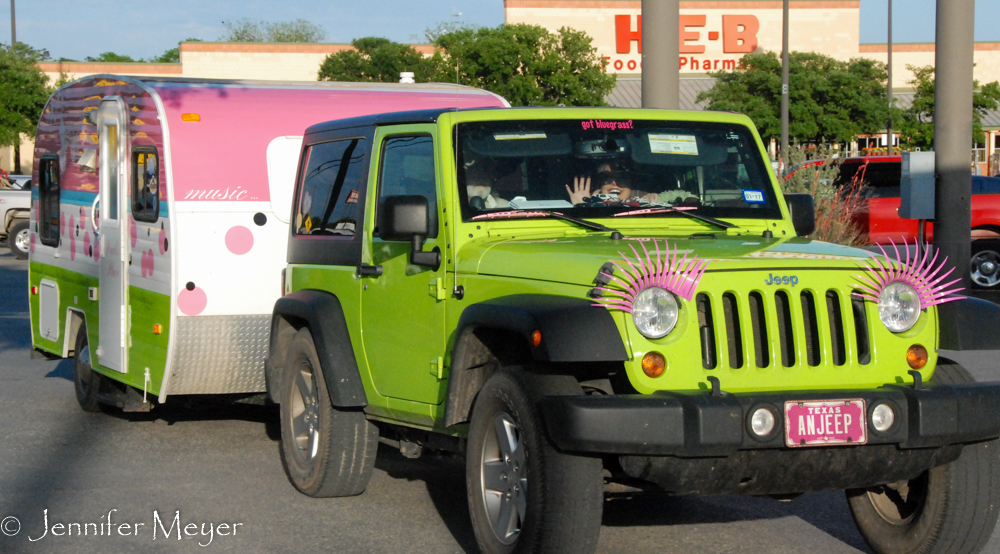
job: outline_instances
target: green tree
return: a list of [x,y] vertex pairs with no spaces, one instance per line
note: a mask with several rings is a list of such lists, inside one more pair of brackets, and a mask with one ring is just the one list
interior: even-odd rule
[[[874,133],[885,128],[889,113],[886,97],[887,74],[884,64],[872,60],[859,58],[844,62],[816,53],[791,52],[789,56],[789,134],[792,139],[810,143],[846,142],[863,133]],[[710,73],[716,80],[714,87],[699,94],[697,101],[707,101],[709,110],[735,111],[748,115],[754,122],[765,141],[780,136],[781,62],[776,53],[768,52],[745,54],[736,70]]]
[[587,33],[564,27],[553,33],[540,26],[523,24],[504,24],[494,28],[463,28],[439,35],[435,41],[442,54],[443,64],[437,77],[441,81],[453,81],[489,90],[506,98],[513,106],[532,105],[606,105],[605,98],[614,87],[616,78],[605,71],[606,62],[598,56]]
[[256,22],[247,18],[243,18],[232,22],[223,22],[228,32],[218,40],[226,42],[287,42],[313,43],[323,41],[326,37],[326,30],[322,27],[303,19],[298,19],[293,21],[272,23],[263,21]]
[[357,82],[362,81],[387,82],[398,82],[401,72],[408,71],[414,73],[416,82],[426,82],[434,79],[440,72],[441,57],[437,55],[427,58],[408,45],[397,43],[384,38],[366,37],[352,40],[353,50],[345,50],[328,55],[321,65],[318,74],[318,80],[343,81]]
[[[906,68],[913,72],[915,78],[907,83],[913,85],[915,94],[911,106],[904,112],[899,128],[902,144],[906,147],[919,147],[923,149],[933,148],[934,129],[933,116],[935,109],[935,72],[933,66],[917,67],[908,64]],[[1000,105],[1000,82],[995,81],[981,87],[978,81],[973,81],[973,142],[982,142],[986,140],[982,127],[982,116],[989,111],[998,109]]]
[[0,146],[15,146],[14,172],[20,173],[19,146],[23,135],[33,137],[42,110],[52,90],[47,85],[47,77],[36,64],[49,58],[47,51],[34,49],[23,43],[18,42],[12,47],[8,45],[0,44]]
[[[146,62],[151,63],[180,63],[180,50],[179,46],[167,50],[159,56],[147,59]],[[201,39],[193,38],[189,38],[182,42],[202,42]]]
[[131,62],[141,62],[141,59],[134,59],[126,55],[122,55],[108,51],[100,54],[96,57],[89,56],[85,57],[85,62],[108,62],[112,63]]

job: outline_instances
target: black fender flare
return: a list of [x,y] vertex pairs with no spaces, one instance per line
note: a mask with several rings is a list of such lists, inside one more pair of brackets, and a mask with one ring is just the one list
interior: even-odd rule
[[937,306],[939,326],[939,348],[950,350],[991,350],[1000,349],[1000,335],[996,332],[1000,327],[1000,306],[978,298],[967,297],[962,299],[941,304]]
[[335,407],[367,407],[367,399],[352,345],[349,330],[340,301],[336,296],[328,292],[313,290],[300,290],[280,298],[275,304],[272,316],[268,358],[265,365],[268,394],[272,401],[278,402],[278,386],[291,338],[299,328],[308,327],[312,334],[331,402]]
[[[452,354],[445,413],[445,427],[466,421],[475,395],[485,380],[485,372],[466,371],[487,364],[490,359],[488,351],[474,332],[478,329],[503,331],[523,339],[531,358],[523,362],[538,364],[574,362],[623,362],[630,359],[613,316],[606,307],[594,306],[592,299],[538,294],[521,294],[499,297],[465,307],[459,319]],[[540,331],[542,341],[536,346],[533,342],[534,331]]]

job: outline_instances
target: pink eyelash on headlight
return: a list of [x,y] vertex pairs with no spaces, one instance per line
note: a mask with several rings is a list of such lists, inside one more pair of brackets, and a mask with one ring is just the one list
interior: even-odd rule
[[883,247],[879,246],[885,261],[885,265],[872,253],[872,261],[875,265],[862,264],[868,271],[869,278],[854,274],[863,284],[851,284],[860,291],[862,297],[877,303],[879,295],[890,283],[897,282],[907,284],[917,291],[921,309],[935,305],[964,298],[963,296],[948,296],[961,291],[963,287],[945,290],[948,287],[961,280],[960,278],[942,283],[954,270],[954,266],[942,273],[947,261],[947,256],[936,266],[939,251],[935,251],[931,258],[929,246],[922,256],[919,247],[912,261],[907,243],[904,238],[905,260],[901,261],[897,244],[892,243],[896,255],[895,260],[890,259]]
[[620,279],[614,274],[610,275],[604,274],[608,281],[614,280],[621,288],[610,288],[598,285],[594,290],[618,296],[615,298],[599,297],[596,306],[603,306],[631,313],[634,300],[639,293],[650,287],[659,287],[690,301],[694,295],[701,277],[708,265],[708,261],[695,257],[688,259],[687,251],[678,262],[679,249],[675,246],[672,255],[669,243],[665,241],[665,258],[662,254],[657,243],[653,241],[656,248],[655,262],[643,243],[644,261],[633,246],[629,245],[636,257],[634,261],[630,259],[623,253],[619,252],[628,267],[628,271],[616,261],[610,261],[620,271],[624,278]]

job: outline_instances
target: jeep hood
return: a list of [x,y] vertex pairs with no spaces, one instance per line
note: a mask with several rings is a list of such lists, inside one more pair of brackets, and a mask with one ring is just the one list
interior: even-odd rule
[[711,261],[708,270],[747,268],[765,271],[769,269],[817,269],[832,268],[843,269],[860,268],[859,262],[870,259],[871,254],[864,250],[800,238],[786,239],[769,239],[747,236],[726,236],[715,238],[688,238],[628,236],[621,240],[612,240],[606,235],[509,240],[467,245],[460,253],[460,270],[478,274],[557,282],[590,286],[600,267],[608,261],[622,260],[622,253],[634,260],[633,247],[642,256],[644,245],[655,262],[656,243],[662,252],[668,242],[671,249],[679,248],[679,257],[686,253]]

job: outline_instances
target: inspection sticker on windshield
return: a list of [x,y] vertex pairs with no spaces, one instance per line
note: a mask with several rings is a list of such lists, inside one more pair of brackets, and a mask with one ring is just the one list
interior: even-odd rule
[[649,142],[651,153],[661,153],[688,155],[698,155],[698,150],[696,136],[690,135],[658,134],[648,133]]
[[743,196],[746,203],[752,203],[761,204],[765,203],[765,199],[764,194],[762,190],[745,189],[741,192],[743,192]]
[[513,140],[536,139],[543,139],[547,138],[546,132],[516,132],[514,133],[498,133],[494,134],[494,140],[500,141],[503,140]]

